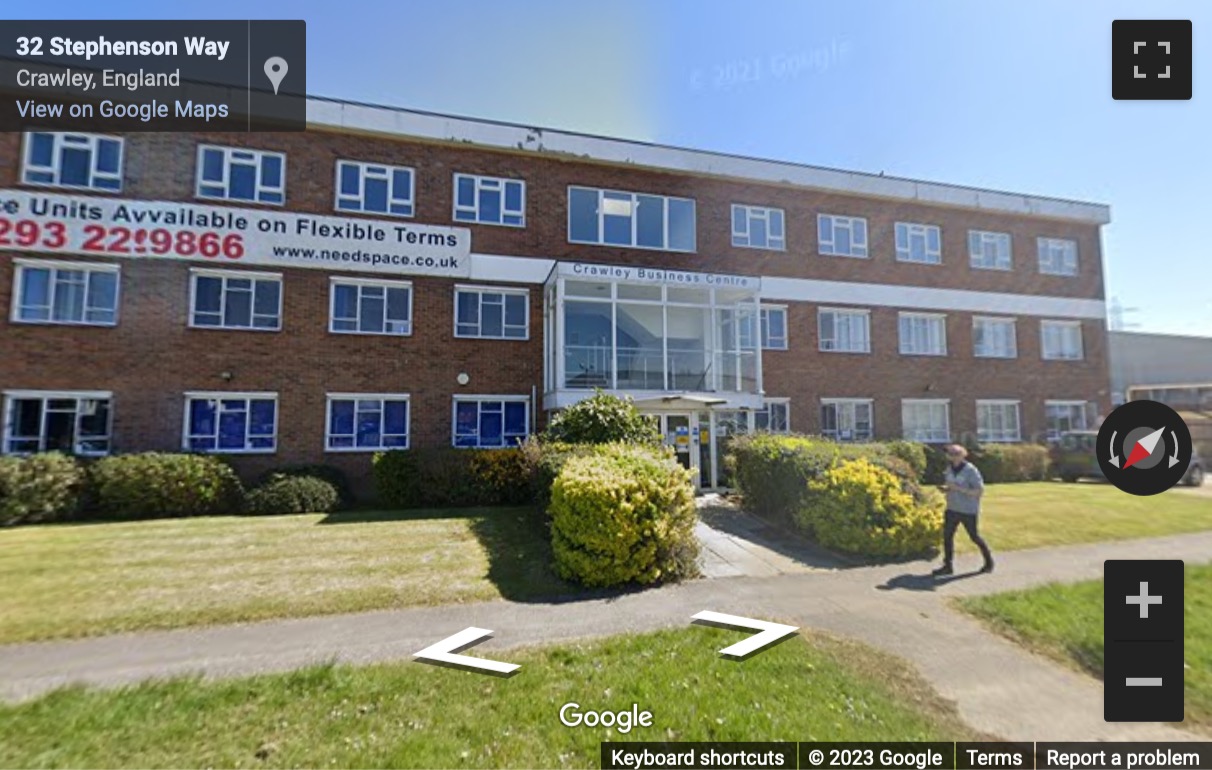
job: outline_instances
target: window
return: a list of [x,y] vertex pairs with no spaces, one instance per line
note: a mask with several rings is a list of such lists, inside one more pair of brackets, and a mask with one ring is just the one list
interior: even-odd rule
[[1019,417],[1019,401],[979,400],[976,402],[977,418],[977,438],[980,443],[998,443],[1017,442],[1021,440]]
[[525,290],[472,287],[456,287],[455,296],[456,309],[455,337],[528,340],[529,293]]
[[119,137],[91,134],[56,132],[26,132],[25,137],[24,158],[22,181],[28,184],[107,191],[120,191],[122,184],[123,140]]
[[1041,274],[1064,276],[1077,276],[1077,245],[1075,241],[1071,240],[1041,237],[1037,239],[1039,270]]
[[873,438],[872,399],[821,399],[821,435],[840,441],[867,441]]
[[906,355],[926,355],[943,356],[947,354],[946,337],[946,316],[937,314],[899,313],[899,324],[900,353]]
[[790,433],[789,408],[789,400],[766,398],[763,409],[754,411],[754,430],[759,431],[765,431],[773,433]]
[[56,391],[9,391],[4,394],[3,444],[0,452],[16,454],[56,451],[79,455],[104,455],[110,451],[111,392]]
[[939,226],[912,223],[896,222],[895,229],[896,261],[926,264],[941,264],[941,234]]
[[339,160],[336,165],[336,199],[335,208],[339,211],[367,212],[410,217],[414,214],[414,170],[411,168],[345,160]]
[[1089,421],[1091,406],[1088,402],[1079,400],[1075,401],[1050,400],[1045,402],[1045,411],[1047,439],[1055,441],[1059,439],[1063,432],[1087,430]]
[[949,400],[918,400],[904,399],[902,403],[902,430],[904,439],[930,443],[941,443],[950,441],[949,408]]
[[690,199],[571,186],[569,190],[569,242],[584,243],[690,252],[696,249],[695,201]]
[[784,221],[784,213],[782,209],[732,204],[732,246],[783,251],[785,248]]
[[1082,331],[1080,321],[1053,321],[1043,320],[1041,324],[1041,344],[1042,358],[1046,360],[1079,360],[1083,358]]
[[199,145],[198,150],[196,195],[200,198],[246,201],[282,205],[284,201],[285,154],[259,150]]
[[869,312],[864,310],[842,310],[821,308],[818,314],[819,349],[823,351],[870,353],[870,321]]
[[459,174],[454,175],[454,220],[475,223],[523,227],[525,223],[525,183],[521,180]]
[[328,394],[327,410],[326,451],[371,451],[407,448],[409,431],[409,396],[405,394]]
[[985,358],[1017,358],[1016,333],[1016,321],[1012,318],[977,317],[973,318],[973,356]]
[[236,453],[270,453],[276,450],[277,393],[263,393],[205,392],[207,393],[186,393],[184,449],[197,452]]
[[763,305],[760,309],[760,321],[761,347],[765,349],[786,350],[788,346],[787,333],[787,311],[785,307],[779,306],[767,306]]
[[16,269],[12,316],[14,322],[113,326],[117,323],[119,266],[107,264],[28,260],[15,260]]
[[525,397],[457,397],[454,401],[453,445],[457,447],[484,448],[514,447],[525,439],[529,432],[529,400]]
[[409,282],[382,281],[340,278],[331,278],[330,331],[336,333],[398,335],[411,335],[412,288]]
[[1010,270],[1012,266],[1010,234],[1004,233],[971,230],[969,236],[970,266],[977,269]]
[[231,329],[276,330],[281,328],[281,293],[282,280],[280,274],[201,270],[191,270],[192,284],[190,325],[194,327]]
[[867,224],[864,218],[819,214],[818,219],[818,234],[819,254],[826,255],[864,258],[868,257],[867,246]]

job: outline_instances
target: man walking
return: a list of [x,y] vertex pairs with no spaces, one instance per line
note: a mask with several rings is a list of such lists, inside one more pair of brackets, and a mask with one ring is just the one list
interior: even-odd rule
[[953,575],[954,540],[957,529],[962,525],[973,542],[981,551],[984,561],[980,573],[991,573],[995,567],[989,547],[978,531],[978,519],[984,487],[983,477],[977,468],[967,460],[967,450],[962,446],[957,444],[946,447],[948,466],[945,473],[946,508],[944,526],[944,564],[932,572],[937,577]]

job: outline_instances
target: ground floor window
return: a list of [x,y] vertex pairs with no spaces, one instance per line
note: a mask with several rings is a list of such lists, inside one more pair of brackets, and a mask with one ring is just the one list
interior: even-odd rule
[[1085,401],[1068,401],[1052,400],[1045,402],[1045,412],[1047,436],[1047,440],[1058,440],[1063,432],[1088,429],[1088,417],[1090,405]]
[[763,409],[754,411],[754,431],[766,431],[774,433],[790,433],[789,406],[789,399],[767,399]]
[[235,453],[272,452],[276,450],[277,393],[217,393],[191,393],[186,395],[184,449],[200,452]]
[[456,447],[479,448],[499,448],[516,446],[529,435],[529,401],[527,397],[491,397],[459,397],[454,400],[453,431],[453,443]]
[[997,443],[1016,442],[1021,440],[1019,412],[1019,401],[976,401],[978,441],[982,443]]
[[56,451],[80,455],[102,455],[110,452],[111,393],[69,392],[14,391],[4,394],[3,452],[17,454]]
[[873,437],[872,401],[868,399],[822,399],[821,408],[821,434],[839,441],[867,441]]
[[942,443],[950,440],[949,410],[949,402],[945,400],[907,400],[902,400],[902,432],[905,439],[929,443]]
[[409,399],[408,395],[344,394],[330,394],[328,398],[327,415],[326,448],[330,451],[367,451],[393,449],[403,449],[408,447]]

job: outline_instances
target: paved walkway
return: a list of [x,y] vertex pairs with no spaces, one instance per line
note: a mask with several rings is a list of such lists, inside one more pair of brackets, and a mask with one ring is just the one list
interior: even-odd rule
[[697,497],[700,519],[695,529],[701,545],[703,575],[708,578],[746,577],[770,577],[783,574],[802,574],[847,566],[846,562],[825,550],[777,528],[727,502],[718,494],[711,493]]
[[497,637],[477,647],[475,652],[508,661],[509,647],[689,625],[690,615],[704,609],[773,619],[854,638],[910,660],[942,696],[956,702],[963,720],[976,729],[1011,740],[1191,740],[1192,734],[1157,724],[1108,724],[1102,721],[1102,687],[1097,681],[1032,655],[948,607],[944,598],[1023,588],[1051,581],[1076,581],[1101,577],[1102,561],[1113,558],[1183,558],[1193,562],[1207,561],[1212,553],[1212,532],[1153,539],[1002,553],[996,574],[934,582],[925,563],[701,581],[605,599],[560,603],[495,602],[268,622],[255,624],[114,636],[74,641],[0,646],[0,698],[20,701],[73,681],[111,687],[156,677],[194,673],[216,678],[279,671],[331,660],[353,663],[409,659],[413,652],[471,625],[493,629]]

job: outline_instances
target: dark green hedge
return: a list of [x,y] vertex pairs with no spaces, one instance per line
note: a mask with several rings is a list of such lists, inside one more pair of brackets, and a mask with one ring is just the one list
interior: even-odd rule
[[406,508],[429,507],[452,507],[524,504],[532,499],[530,474],[522,451],[516,448],[489,450],[439,448],[399,450],[377,453],[374,457],[374,477],[379,503],[392,507]]

